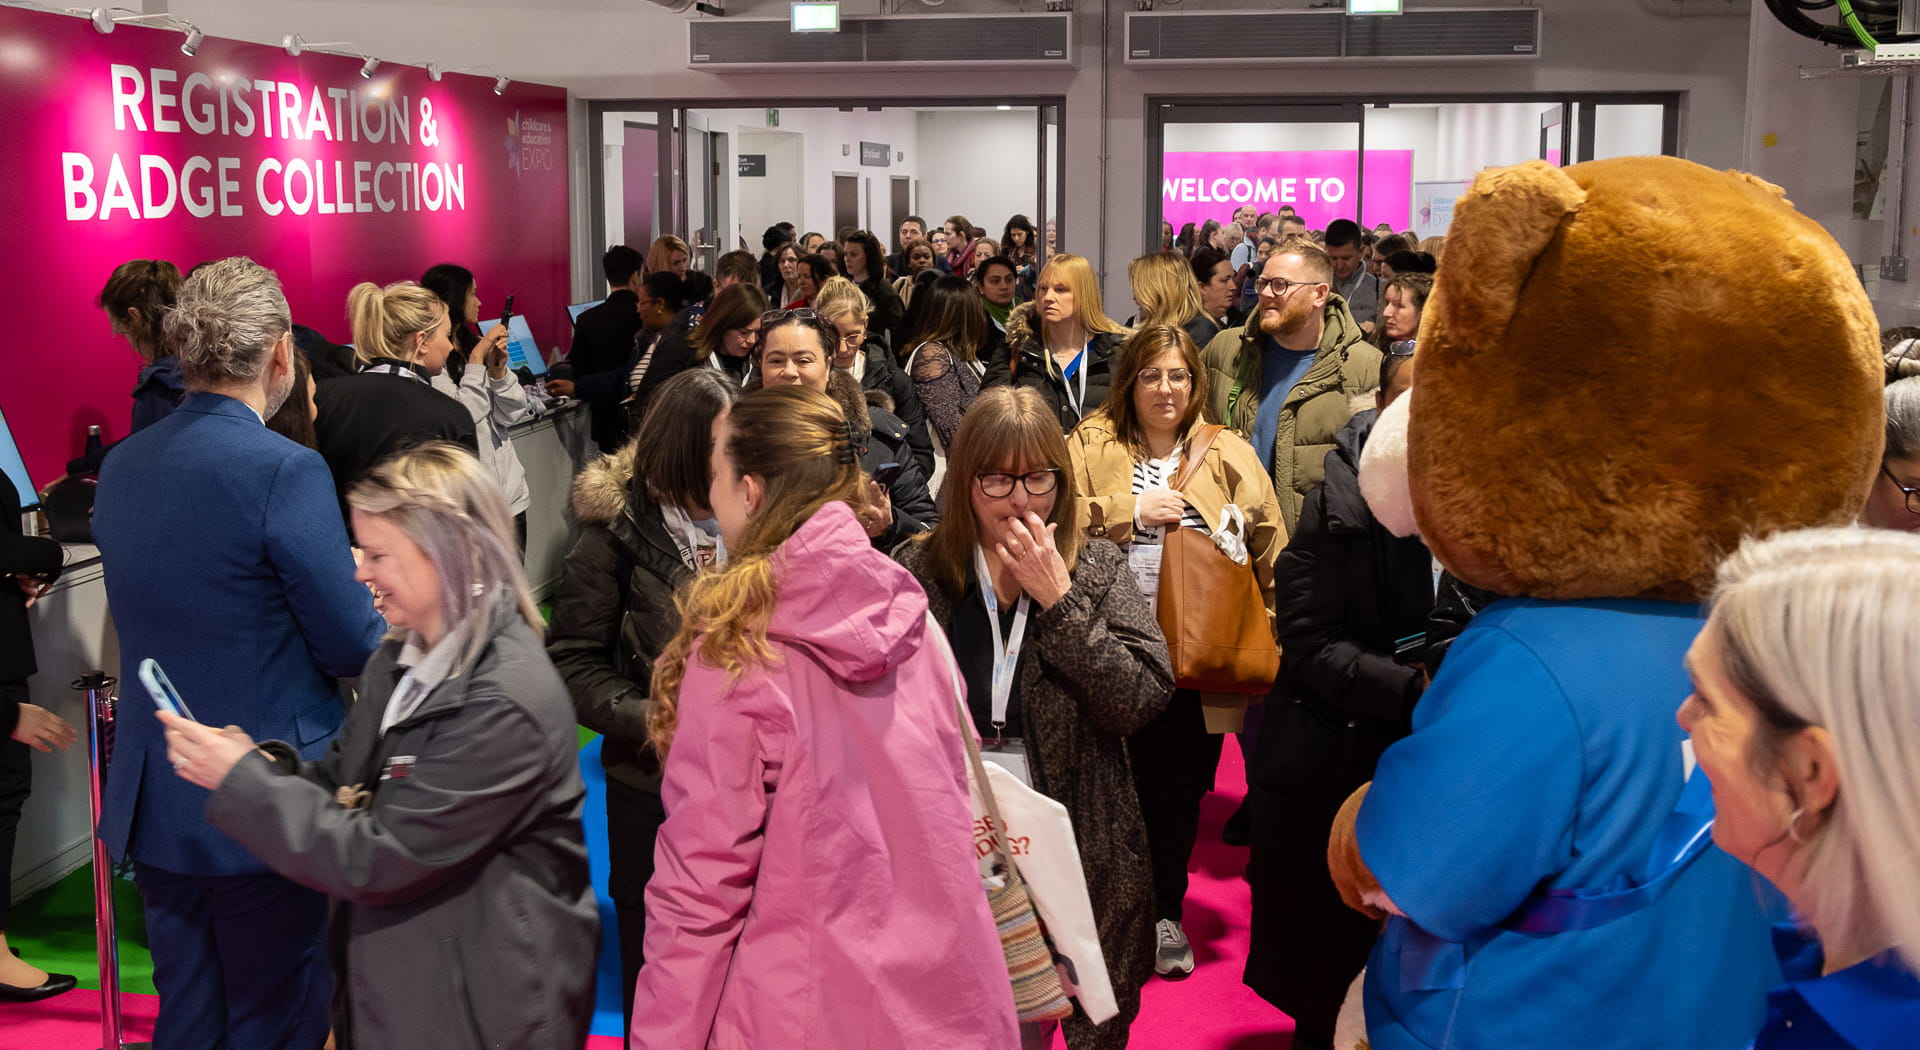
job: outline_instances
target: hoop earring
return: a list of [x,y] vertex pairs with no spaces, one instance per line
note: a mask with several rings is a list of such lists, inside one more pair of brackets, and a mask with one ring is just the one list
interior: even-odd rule
[[1786,831],[1787,836],[1797,845],[1805,845],[1805,841],[1800,836],[1797,830],[1797,822],[1804,814],[1804,807],[1795,807],[1789,815]]

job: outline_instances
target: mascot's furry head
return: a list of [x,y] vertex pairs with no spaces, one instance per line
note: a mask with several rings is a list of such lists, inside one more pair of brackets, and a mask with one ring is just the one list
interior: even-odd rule
[[1716,563],[1746,535],[1855,519],[1882,454],[1882,363],[1874,313],[1845,255],[1824,229],[1792,208],[1780,189],[1749,175],[1719,172],[1673,157],[1601,160],[1559,170],[1540,161],[1483,172],[1457,207],[1441,272],[1419,329],[1407,446],[1413,515],[1439,561],[1466,582],[1506,595],[1556,599],[1633,597],[1694,601],[1706,592]]

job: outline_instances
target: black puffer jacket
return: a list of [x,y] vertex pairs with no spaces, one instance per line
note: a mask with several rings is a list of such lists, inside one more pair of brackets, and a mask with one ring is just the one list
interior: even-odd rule
[[912,380],[898,364],[882,339],[876,333],[869,335],[862,352],[865,358],[860,382],[864,390],[884,393],[890,404],[881,407],[895,415],[907,427],[907,442],[914,460],[919,466],[923,477],[931,477],[935,464],[933,448],[925,413]]
[[1253,813],[1253,847],[1248,874],[1253,893],[1252,935],[1245,983],[1294,1018],[1302,1030],[1327,1040],[1350,982],[1365,964],[1378,926],[1342,905],[1326,865],[1327,844],[1335,813],[1350,793],[1369,780],[1383,750],[1409,732],[1411,713],[1425,681],[1419,668],[1394,661],[1396,641],[1423,635],[1433,602],[1432,558],[1418,538],[1396,538],[1374,519],[1359,491],[1358,461],[1377,414],[1368,410],[1337,433],[1323,483],[1306,494],[1297,527],[1275,566],[1276,628],[1283,655],[1281,673],[1248,770]]
[[630,443],[617,452],[598,457],[575,478],[571,503],[581,533],[566,558],[563,578],[554,598],[551,622],[546,635],[547,653],[566,683],[580,724],[603,735],[602,764],[609,777],[635,788],[659,792],[661,765],[646,737],[653,661],[680,627],[673,591],[692,577],[644,484],[634,484],[635,446]]
[[[1005,342],[993,352],[982,380],[982,390],[1003,384],[1034,388],[1057,414],[1064,432],[1069,431],[1083,418],[1104,404],[1109,394],[1113,369],[1127,334],[1120,332],[1096,333],[1084,364],[1086,384],[1084,399],[1076,412],[1062,370],[1045,348],[1032,303],[1017,306],[1009,317]],[[1076,394],[1080,388],[1077,378],[1073,385]]]

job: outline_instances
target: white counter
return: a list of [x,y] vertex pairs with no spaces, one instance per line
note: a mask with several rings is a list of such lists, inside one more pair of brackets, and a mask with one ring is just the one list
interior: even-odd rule
[[[84,696],[69,685],[88,670],[99,669],[117,677],[121,671],[118,643],[109,612],[103,574],[96,548],[69,544],[62,578],[30,611],[39,674],[29,680],[30,700],[67,718],[80,731],[80,743],[66,753],[34,754],[34,784],[18,833],[13,868],[13,896],[18,900],[50,885],[91,860],[88,772]],[[532,499],[528,512],[527,574],[536,598],[545,600],[559,582],[564,556],[574,538],[567,500],[573,474],[594,455],[586,407],[575,403],[511,429],[511,438],[525,468]],[[144,717],[152,708],[136,683],[130,694],[122,682],[119,693],[131,696],[128,713]]]

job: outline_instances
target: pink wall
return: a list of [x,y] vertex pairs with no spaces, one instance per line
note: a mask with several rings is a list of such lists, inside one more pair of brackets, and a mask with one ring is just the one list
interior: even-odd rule
[[[1202,226],[1207,220],[1229,221],[1235,208],[1251,203],[1261,212],[1277,211],[1281,205],[1291,205],[1312,229],[1322,229],[1336,218],[1356,218],[1369,227],[1385,221],[1398,231],[1410,227],[1413,157],[1412,150],[1367,150],[1363,203],[1358,150],[1296,150],[1232,152],[1169,151],[1163,155],[1163,218],[1178,230],[1188,221]],[[1356,205],[1365,213],[1356,215]]]
[[12,332],[0,347],[0,399],[36,484],[45,485],[80,451],[88,424],[99,423],[110,441],[125,435],[139,360],[92,303],[115,265],[130,258],[166,258],[181,267],[234,254],[246,254],[279,272],[296,321],[347,343],[346,292],[356,282],[414,279],[435,262],[454,261],[475,270],[486,311],[511,292],[547,354],[568,330],[568,212],[566,94],[562,89],[516,83],[496,97],[491,78],[454,74],[435,84],[422,69],[388,64],[362,80],[357,58],[308,53],[294,59],[278,48],[207,38],[193,58],[179,52],[179,32],[128,26],[102,36],[85,19],[0,7],[0,211],[11,235],[0,259],[0,282],[13,302]]

